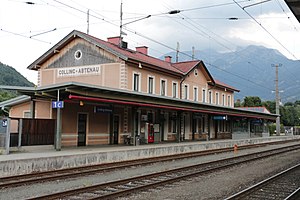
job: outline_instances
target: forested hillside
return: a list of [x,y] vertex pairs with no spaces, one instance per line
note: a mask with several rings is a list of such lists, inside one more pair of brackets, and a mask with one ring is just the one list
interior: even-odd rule
[[[12,67],[4,64],[0,62],[0,85],[22,86],[26,86],[31,87],[29,86],[34,86],[34,84],[30,82],[23,76]],[[18,95],[16,92],[6,91],[0,89],[0,102],[14,97]]]

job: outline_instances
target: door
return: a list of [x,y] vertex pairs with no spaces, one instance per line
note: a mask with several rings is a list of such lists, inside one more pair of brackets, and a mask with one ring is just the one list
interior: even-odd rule
[[86,144],[86,140],[87,124],[87,114],[80,114],[82,113],[78,114],[78,146],[85,146]]
[[113,144],[118,144],[119,134],[119,116],[114,116],[113,123]]

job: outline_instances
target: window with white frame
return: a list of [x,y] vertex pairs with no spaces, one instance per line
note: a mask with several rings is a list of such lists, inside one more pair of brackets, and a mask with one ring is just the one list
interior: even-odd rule
[[161,82],[161,86],[160,84],[161,90],[161,94],[162,96],[166,96],[166,80],[162,79]]
[[204,88],[202,91],[202,102],[205,103],[206,101],[206,90]]
[[32,116],[31,115],[31,111],[24,111],[23,114],[23,118],[31,118]]
[[172,82],[172,94],[173,98],[177,98],[178,96],[178,83],[176,82]]
[[225,94],[222,94],[222,105],[225,106]]
[[189,95],[188,90],[189,90],[188,85],[184,85],[184,99],[186,99],[187,100]]
[[215,101],[216,105],[219,105],[219,93],[217,91],[215,94]]
[[148,78],[148,93],[150,94],[154,94],[154,77],[150,76]]
[[227,103],[229,108],[231,105],[231,96],[229,94],[228,96],[227,99],[228,97]]
[[138,73],[134,73],[133,76],[133,90],[136,91],[140,91],[140,74]]
[[194,92],[193,90],[194,96],[194,101],[198,101],[198,87],[195,87],[193,88]]
[[210,89],[208,95],[208,100],[211,105],[212,103],[212,91]]

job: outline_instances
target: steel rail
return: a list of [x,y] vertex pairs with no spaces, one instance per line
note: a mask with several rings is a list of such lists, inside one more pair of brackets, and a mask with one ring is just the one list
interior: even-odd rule
[[[299,193],[300,181],[299,177],[298,175],[298,180],[296,183],[292,181],[285,181],[289,185],[285,185],[290,187],[287,191],[286,187],[283,189],[286,191],[277,191],[278,195],[274,194],[274,190],[270,190],[269,188],[277,184],[279,185],[281,181],[282,182],[283,182],[283,178],[288,179],[290,180],[288,176],[292,176],[296,175],[291,173],[299,172],[298,173],[299,176],[300,172],[300,164],[297,164],[285,170],[259,182],[237,193],[226,198],[225,200],[252,199],[259,196],[261,199],[272,196],[272,199],[291,199],[295,196],[298,191]],[[273,189],[278,190],[278,187]],[[283,195],[287,195],[283,198],[282,197]]]
[[[83,176],[110,171],[135,166],[142,165],[146,165],[161,162],[165,162],[175,160],[190,158],[208,155],[233,151],[233,147],[228,147],[226,148],[209,150],[193,152],[186,153],[166,156],[148,158],[144,159],[139,159],[119,162],[111,163],[105,163],[101,164],[78,167],[69,168],[43,172],[35,173],[4,177],[0,178],[0,188],[17,187],[17,186],[26,185],[43,182],[76,177]],[[245,145],[238,147],[240,150],[271,145],[282,144],[297,141],[297,140],[289,141],[281,141],[266,143]]]
[[244,163],[288,152],[295,150],[300,149],[300,145],[295,145],[291,147],[285,147],[274,150],[269,150],[262,152],[249,154],[247,155],[230,158],[199,164],[164,171],[156,173],[149,174],[106,183],[98,184],[91,186],[61,192],[53,194],[46,195],[38,197],[34,197],[31,199],[62,199],[67,198],[76,197],[76,199],[113,199],[117,197],[123,196],[133,191],[137,191],[146,189],[169,183],[188,178],[198,176],[198,175],[213,172],[217,170],[223,169]]

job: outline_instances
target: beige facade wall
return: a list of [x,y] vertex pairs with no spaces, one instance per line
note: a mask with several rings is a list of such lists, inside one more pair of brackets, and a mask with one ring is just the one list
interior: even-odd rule
[[[183,82],[182,87],[182,99],[185,99],[185,86],[189,87],[188,88],[188,90],[187,99],[191,101],[195,101],[195,99],[199,102],[205,103],[207,102],[207,93],[208,89],[207,78],[199,67],[197,67],[192,71],[190,72]],[[195,97],[195,87],[197,91],[196,98]],[[203,90],[205,90],[205,93],[206,95],[203,97]],[[204,98],[205,101],[203,101],[203,98]]]
[[154,81],[154,87],[153,94],[160,95],[161,95],[161,81],[165,79],[166,87],[166,95],[164,96],[172,97],[172,82],[176,82],[178,83],[177,90],[177,98],[179,93],[179,88],[180,78],[169,75],[156,71],[154,71],[136,66],[127,65],[128,69],[128,89],[129,91],[133,91],[134,84],[133,78],[134,80],[134,74],[139,74],[139,81],[140,79],[139,88],[139,92],[146,93],[150,92],[149,91],[149,85],[148,83],[149,77],[152,77]]
[[110,119],[110,115],[106,113],[94,113],[94,105],[86,105],[80,106],[79,103],[65,103],[65,107],[62,111],[62,146],[77,146],[78,130],[77,131],[78,119],[78,114],[82,113],[83,114],[87,114],[86,140],[86,145],[90,145],[109,144],[109,136],[110,128],[109,130]]
[[[86,75],[70,76],[62,77],[58,75],[58,70],[61,70],[59,69],[44,69],[40,71],[40,74],[41,86],[67,82],[79,82],[89,84],[114,88],[118,88],[118,90],[121,86],[120,79],[121,74],[120,67],[120,63],[111,63],[113,64],[91,65],[89,66],[92,67],[99,67],[100,69],[100,73],[98,74]],[[77,68],[81,68],[79,67],[68,67],[63,69],[65,69],[65,70]],[[83,66],[83,68],[85,67],[87,66]]]
[[[211,87],[210,91],[212,92],[212,104],[219,105],[219,106],[234,107],[234,92],[227,90],[223,89],[225,88]],[[223,100],[223,96],[224,94],[224,98]],[[230,100],[230,102],[227,101]]]
[[[123,80],[126,75],[126,71],[120,62],[119,58],[108,52],[98,47],[87,42],[82,39],[76,39],[71,42],[68,45],[53,56],[44,63],[39,70],[39,86],[44,86],[58,83],[69,82],[79,82],[101,86],[116,88],[121,88],[121,77]],[[87,63],[83,66],[71,66],[65,60],[66,66],[62,66],[58,68],[49,68],[49,66],[67,54],[69,49],[79,44],[82,44],[103,57],[113,61],[113,63],[99,64],[91,64]],[[59,75],[59,70],[64,69],[67,71],[74,68],[79,69],[83,69],[87,67],[95,67],[101,70],[97,73],[91,73],[79,74],[79,73],[71,75]],[[122,87],[127,82],[122,81]],[[71,57],[66,59],[76,59]]]
[[[51,119],[52,114],[51,109],[51,102],[47,101],[40,100],[36,100],[35,103],[35,118],[50,119]],[[10,110],[9,116],[12,118],[22,118],[27,117],[31,110],[31,102],[30,101],[17,105],[13,106]]]

